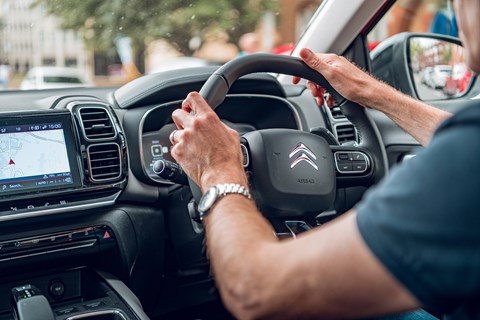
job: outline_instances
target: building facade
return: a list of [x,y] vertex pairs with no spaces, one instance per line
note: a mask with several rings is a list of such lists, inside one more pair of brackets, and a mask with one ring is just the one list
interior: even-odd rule
[[58,21],[55,17],[49,16],[41,5],[35,5],[35,0],[0,0],[0,62],[9,64],[13,72],[20,73],[26,73],[31,67],[40,66],[74,67],[82,70],[88,77],[90,73],[89,66],[89,55],[84,46],[81,35],[77,32],[71,30],[65,31],[60,28]]

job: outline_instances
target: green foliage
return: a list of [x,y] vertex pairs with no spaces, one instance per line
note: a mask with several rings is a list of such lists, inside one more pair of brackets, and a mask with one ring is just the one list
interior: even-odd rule
[[187,43],[194,36],[204,37],[207,32],[214,30],[224,30],[229,34],[231,42],[236,43],[242,34],[254,30],[265,10],[276,10],[278,0],[134,0],[37,0],[37,4],[43,5],[50,14],[60,17],[63,29],[83,30],[87,45],[94,46],[97,51],[107,52],[112,49],[115,37],[122,35],[126,35],[131,37],[135,46],[142,49],[149,41],[160,38],[165,38],[182,52],[187,54],[191,53]]

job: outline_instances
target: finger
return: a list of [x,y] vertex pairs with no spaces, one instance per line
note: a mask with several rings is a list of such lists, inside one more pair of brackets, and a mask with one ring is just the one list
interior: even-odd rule
[[298,84],[301,80],[303,78],[301,78],[297,76],[293,76],[292,79],[292,83],[294,84]]
[[208,104],[202,96],[197,92],[191,92],[187,97],[182,104],[182,109],[188,112],[192,112],[195,114],[197,114],[205,112],[209,112],[213,110]]
[[193,121],[193,117],[190,113],[185,110],[181,109],[176,109],[172,114],[172,118],[178,129],[181,130],[183,129],[187,126],[191,125],[192,121]]
[[311,92],[314,97],[318,97],[319,95],[319,94],[318,90],[317,85],[316,86],[313,82],[309,81],[307,83],[307,87]]
[[333,108],[335,105],[335,101],[332,95],[328,94],[327,101],[327,105],[329,108]]
[[324,88],[318,85],[316,85],[317,87],[318,95],[319,97],[323,97],[327,92]]

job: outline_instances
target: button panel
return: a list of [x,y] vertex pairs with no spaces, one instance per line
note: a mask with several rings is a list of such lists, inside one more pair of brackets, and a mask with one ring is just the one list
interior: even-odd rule
[[336,167],[338,172],[342,174],[361,174],[367,172],[370,166],[369,158],[365,153],[357,151],[337,151],[334,156]]
[[96,226],[61,232],[26,238],[16,239],[0,242],[0,263],[2,262],[53,253],[63,251],[86,248],[90,248],[116,241],[112,230],[106,226]]

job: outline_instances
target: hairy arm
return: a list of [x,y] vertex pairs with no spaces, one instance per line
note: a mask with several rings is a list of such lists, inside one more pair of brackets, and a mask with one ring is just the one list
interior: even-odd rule
[[[427,145],[434,132],[441,122],[452,115],[448,112],[441,110],[414,99],[398,91],[392,87],[374,78],[351,63],[346,58],[332,54],[316,54],[307,49],[303,49],[300,54],[305,63],[315,70],[322,74],[331,85],[341,94],[346,98],[367,107],[375,109],[384,113],[394,121],[404,130],[411,135],[423,145]],[[313,95],[322,102],[323,93],[325,92],[322,88],[312,82],[308,82],[307,84]],[[294,83],[298,83],[300,79],[294,76]]]
[[256,209],[254,204],[241,196],[228,196],[221,200],[206,219],[207,245],[212,266],[223,301],[229,310],[239,319],[272,318],[332,318],[359,318],[408,311],[419,307],[419,303],[383,266],[372,254],[361,238],[357,226],[355,212],[351,212],[333,222],[309,232],[296,239],[279,242],[273,235],[271,227]]
[[450,113],[439,109],[412,98],[402,93],[390,86],[382,82],[373,79],[372,85],[375,89],[364,101],[364,105],[382,112],[395,122],[404,130],[415,138],[419,142],[423,145],[427,145],[439,125],[452,115]]

